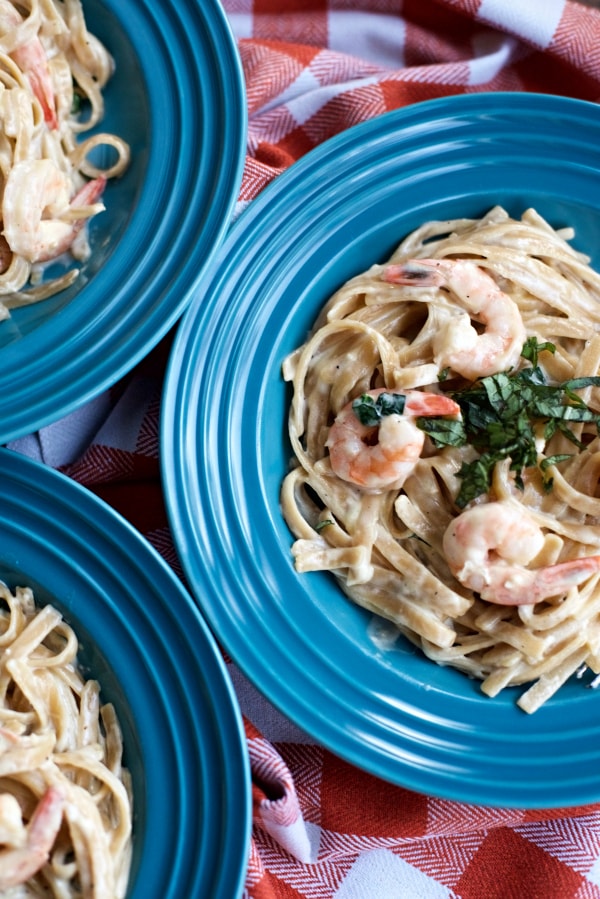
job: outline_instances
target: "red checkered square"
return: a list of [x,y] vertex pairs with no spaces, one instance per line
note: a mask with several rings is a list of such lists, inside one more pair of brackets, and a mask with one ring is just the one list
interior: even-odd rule
[[372,837],[411,837],[424,836],[427,832],[427,811],[428,799],[422,795],[386,783],[349,765],[326,752],[323,760],[321,784],[321,827],[330,831]]
[[583,877],[556,858],[551,856],[509,828],[500,828],[489,833],[454,889],[462,899],[546,899],[574,899],[583,882]]

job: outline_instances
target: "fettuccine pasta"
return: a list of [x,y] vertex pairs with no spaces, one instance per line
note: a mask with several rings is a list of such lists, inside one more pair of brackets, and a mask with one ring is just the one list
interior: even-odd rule
[[297,571],[331,570],[351,600],[390,621],[436,663],[455,667],[480,680],[483,692],[492,698],[509,686],[523,686],[517,703],[528,713],[537,710],[571,675],[600,671],[600,280],[589,259],[571,246],[572,230],[556,230],[531,208],[518,221],[497,206],[482,218],[426,223],[405,239],[388,260],[349,280],[326,304],[305,344],[285,359],[283,374],[294,388],[288,427],[295,462],[282,487],[282,511],[295,539],[292,549]]
[[113,705],[101,703],[99,682],[85,678],[77,666],[78,638],[53,606],[36,607],[31,589],[19,587],[13,592],[0,582],[0,894],[15,899],[50,897],[57,899],[118,899],[126,894],[131,854],[131,790],[129,772],[122,766],[122,736]]
[[[100,122],[104,116],[103,90],[114,69],[112,57],[98,39],[87,30],[80,0],[0,0],[0,190],[1,204],[0,253],[0,318],[6,318],[10,308],[44,299],[69,285],[77,276],[76,270],[42,284],[43,265],[69,251],[75,259],[85,260],[90,254],[86,225],[90,218],[103,210],[102,196],[107,179],[121,175],[129,163],[130,149],[125,141],[111,133],[81,136]],[[107,146],[111,163],[101,170],[93,161],[98,147]]]

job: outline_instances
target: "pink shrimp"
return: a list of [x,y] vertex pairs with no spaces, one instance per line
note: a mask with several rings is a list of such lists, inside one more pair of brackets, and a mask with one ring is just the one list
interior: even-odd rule
[[98,201],[104,189],[106,179],[102,177],[87,182],[73,198],[69,198],[70,182],[66,175],[49,159],[19,161],[10,171],[6,181],[2,203],[3,234],[11,250],[31,262],[43,262],[56,257],[68,250],[87,219],[104,208]]
[[0,851],[0,892],[24,883],[36,874],[47,862],[61,825],[64,803],[63,793],[55,787],[50,787],[40,800],[26,828],[24,828],[25,838],[23,845],[6,848]]
[[443,536],[443,551],[451,572],[464,586],[480,595],[482,599],[503,605],[521,605],[532,604],[551,597],[560,596],[600,571],[600,556],[583,557],[540,568],[526,567],[542,549],[545,540],[541,528],[519,508],[504,501],[496,501],[474,506],[464,511],[451,522]]
[[413,470],[421,454],[426,434],[416,426],[414,419],[419,416],[454,416],[460,413],[460,407],[451,399],[443,395],[416,391],[401,392],[382,388],[368,391],[365,395],[375,401],[382,393],[405,398],[403,412],[383,414],[378,426],[365,425],[361,422],[351,402],[346,405],[337,416],[330,430],[327,442],[332,470],[339,477],[369,492],[377,492],[389,489],[399,489]]
[[[33,93],[40,103],[46,124],[52,129],[56,129],[58,125],[54,92],[46,53],[38,36],[35,35],[16,45],[9,55],[25,74],[29,81]],[[0,0],[0,30],[5,34],[15,31],[23,23],[23,18],[11,2],[7,0]]]
[[[382,276],[385,281],[406,286],[443,287],[451,291],[460,306],[440,329],[434,341],[434,361],[442,368],[447,366],[467,378],[474,379],[494,374],[516,365],[527,336],[518,306],[509,296],[500,289],[492,277],[473,261],[456,259],[412,259],[403,264],[391,264],[385,268]],[[481,335],[471,323],[471,319],[485,325],[485,330]]]

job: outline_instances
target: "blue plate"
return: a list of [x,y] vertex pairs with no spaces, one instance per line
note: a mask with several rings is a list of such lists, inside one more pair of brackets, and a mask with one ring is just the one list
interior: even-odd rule
[[[74,285],[49,300],[16,311],[0,325],[0,443],[6,443],[62,417],[109,386],[134,366],[169,330],[181,314],[227,228],[241,182],[246,140],[246,109],[243,76],[237,50],[219,0],[83,0],[88,29],[100,38],[115,58],[116,70],[105,91],[105,117],[96,130],[117,132],[131,144],[132,161],[123,178],[109,182],[104,195],[106,211],[93,219],[90,228],[92,254]],[[60,274],[59,265],[49,267],[47,278]]]
[[259,689],[301,728],[346,760],[392,782],[441,797],[501,806],[550,807],[600,801],[600,695],[574,680],[532,717],[517,709],[512,689],[492,701],[481,693],[477,682],[456,671],[435,665],[404,641],[386,650],[369,637],[370,615],[347,600],[329,574],[295,574],[290,553],[292,538],[280,514],[279,490],[291,453],[286,434],[290,393],[281,376],[282,359],[302,342],[326,299],[348,278],[385,259],[404,236],[426,220],[480,215],[499,202],[516,215],[531,205],[557,226],[574,225],[577,245],[600,264],[600,110],[594,105],[557,97],[500,93],[457,97],[427,102],[379,117],[339,135],[300,160],[259,195],[236,222],[182,323],[173,348],[165,390],[161,440],[164,486],[175,541],[197,601],[222,644]]
[[83,668],[100,681],[104,698],[114,703],[124,732],[124,761],[132,773],[134,798],[134,852],[128,899],[235,898],[242,892],[249,849],[251,810],[249,768],[242,720],[222,657],[194,602],[167,565],[134,528],[93,494],[55,471],[5,449],[0,449],[0,578],[10,586],[31,585],[38,603],[53,603],[78,634]]

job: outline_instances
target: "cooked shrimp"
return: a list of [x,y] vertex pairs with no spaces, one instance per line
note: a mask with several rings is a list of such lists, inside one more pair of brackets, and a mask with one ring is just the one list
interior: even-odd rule
[[64,802],[63,794],[56,787],[50,787],[40,800],[27,826],[17,827],[15,801],[9,793],[1,796],[0,813],[4,816],[6,833],[11,835],[13,841],[11,845],[0,851],[0,892],[24,883],[36,874],[48,860],[53,845],[61,825]]
[[[451,291],[463,308],[450,317],[435,338],[433,345],[435,363],[442,368],[449,367],[466,378],[474,379],[491,375],[515,367],[527,336],[518,306],[509,296],[500,289],[492,277],[474,262],[466,260],[440,259],[413,259],[403,264],[387,265],[381,277],[391,283],[411,286],[444,287]],[[480,335],[470,319],[485,325],[485,331]]]
[[557,597],[600,571],[600,556],[583,557],[540,568],[527,568],[542,549],[544,542],[543,530],[522,510],[502,500],[474,506],[464,511],[451,522],[444,534],[443,549],[448,564],[453,574],[464,586],[480,595],[482,599],[504,605],[519,605],[532,604],[551,597]]
[[21,256],[30,262],[42,262],[55,257],[68,250],[86,219],[104,209],[102,203],[97,202],[104,188],[105,178],[99,178],[86,183],[72,200],[69,195],[70,183],[65,174],[58,169],[50,159],[22,160],[10,170],[5,186],[2,205],[3,233],[13,253]]
[[[56,129],[58,125],[54,90],[49,69],[47,56],[39,37],[35,35],[28,37],[24,35],[20,43],[17,30],[17,43],[10,51],[9,55],[26,75],[29,81],[33,93],[41,105],[45,121],[51,129]],[[23,22],[23,18],[13,4],[7,0],[0,0],[0,34],[5,35],[14,32]]]
[[414,419],[419,416],[434,416],[457,415],[461,408],[451,399],[442,395],[415,391],[391,391],[383,388],[369,391],[365,394],[375,400],[382,394],[406,397],[402,413],[383,414],[379,426],[364,425],[360,420],[351,402],[346,405],[337,416],[330,430],[326,445],[329,450],[332,469],[337,476],[369,492],[377,492],[388,489],[399,489],[413,470],[422,452],[425,435],[417,426]]

